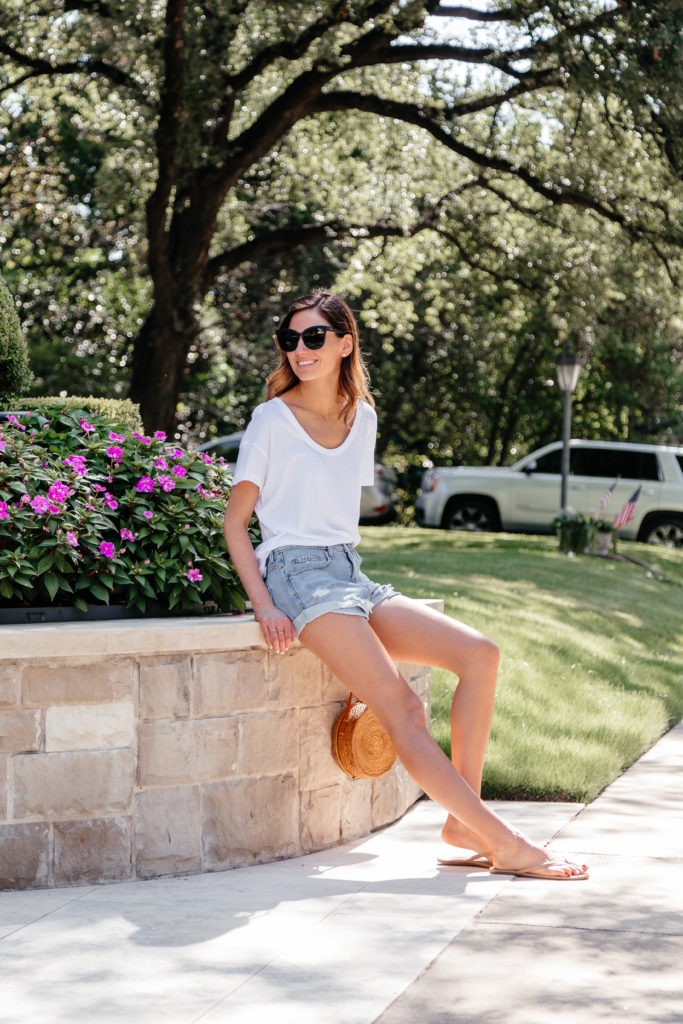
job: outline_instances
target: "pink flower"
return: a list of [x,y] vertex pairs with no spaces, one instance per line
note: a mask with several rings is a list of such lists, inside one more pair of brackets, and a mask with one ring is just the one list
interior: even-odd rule
[[155,440],[165,441],[167,438],[166,432],[162,431],[156,431],[153,436]]
[[181,478],[185,477],[187,472],[185,468],[178,464],[172,467],[172,472],[176,477]]
[[92,487],[93,490],[99,493],[106,493],[106,488],[103,486],[99,484],[93,484]]
[[117,433],[113,431],[109,433],[109,440],[119,442],[125,441],[125,435]]
[[205,464],[210,465],[212,465],[214,461],[212,457],[205,452],[201,452],[201,457]]
[[73,547],[78,547],[78,539],[76,534],[72,531],[66,531],[65,538],[68,544]]
[[133,437],[140,441],[142,443],[148,445],[152,443],[152,439],[141,434],[137,432],[133,432]]
[[62,511],[60,506],[55,504],[50,504],[48,507],[48,511],[53,514],[57,514],[61,512]]
[[153,517],[154,513],[150,510],[144,510],[143,513],[143,517],[147,519],[147,520],[151,520]]
[[204,489],[202,484],[198,484],[196,488],[197,492],[199,493],[201,497],[210,497],[210,494]]
[[121,447],[117,446],[111,446],[106,450],[106,454],[115,462],[120,462],[123,456],[123,451]]
[[60,504],[66,501],[71,493],[72,493],[68,486],[61,481],[55,481],[50,487],[48,491],[48,497],[53,503]]
[[6,502],[0,500],[0,521],[4,520],[9,518],[8,506]]
[[80,427],[87,433],[95,431],[95,427],[89,423],[85,418],[81,418],[79,421]]
[[198,569],[194,568],[187,570],[186,575],[187,579],[191,582],[197,582],[202,581],[203,577],[201,573]]
[[99,544],[99,550],[102,555],[107,558],[113,558],[115,555],[115,547],[113,543],[104,541]]
[[86,475],[87,469],[86,459],[82,456],[72,455],[63,460],[63,464],[72,469],[77,475],[82,476]]
[[185,456],[185,452],[181,449],[175,447],[171,452],[172,457],[176,459],[181,459]]
[[152,492],[155,487],[155,483],[153,479],[147,476],[142,476],[138,481],[136,485],[136,490],[139,492]]
[[166,459],[162,456],[155,460],[155,468],[160,469],[164,469],[164,470],[168,469],[168,464]]
[[106,505],[113,510],[117,509],[119,504],[109,492],[106,492],[104,500]]
[[169,492],[175,489],[176,484],[172,477],[160,475],[158,478],[158,482],[160,486],[164,492]]
[[38,514],[44,514],[50,510],[50,502],[44,496],[36,496],[30,503],[33,510]]
[[120,531],[120,535],[123,540],[134,542],[136,538],[134,534],[129,530],[123,527]]
[[27,504],[30,502],[30,498],[28,494],[23,494],[18,504],[19,508],[23,505]]
[[0,437],[0,452],[1,452],[5,451],[7,446],[5,441],[3,439],[1,435]]
[[21,430],[26,430],[26,426],[21,424],[19,420],[13,415],[8,415],[6,418],[8,422],[12,424]]

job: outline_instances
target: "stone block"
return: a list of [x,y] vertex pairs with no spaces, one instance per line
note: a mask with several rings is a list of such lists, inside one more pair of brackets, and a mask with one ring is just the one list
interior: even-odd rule
[[40,750],[42,741],[41,730],[41,710],[33,709],[12,708],[0,710],[0,753],[20,753]]
[[299,796],[297,782],[292,774],[260,779],[242,779],[203,786],[203,835],[204,867],[207,871],[295,856],[301,852],[299,838]]
[[341,838],[341,816],[342,788],[340,784],[319,790],[301,793],[300,826],[301,846],[304,853],[312,852],[339,843]]
[[192,659],[186,656],[143,659],[140,664],[140,718],[145,719],[175,719],[189,717],[192,679]]
[[8,816],[8,775],[9,759],[6,757],[0,757],[0,819],[6,819]]
[[58,704],[100,703],[132,699],[134,694],[134,659],[115,658],[65,659],[51,661],[47,659],[30,662],[24,665],[22,676],[23,704],[42,707]]
[[239,720],[235,717],[167,722],[143,722],[139,728],[139,783],[140,787],[190,784],[227,778],[236,773]]
[[261,651],[199,655],[194,658],[191,706],[191,712],[194,717],[228,715],[239,712],[266,709],[268,702],[268,685],[266,675],[267,656]]
[[47,885],[49,880],[49,825],[45,823],[33,823],[29,824],[0,824],[0,889],[18,889],[43,886]]
[[271,655],[268,660],[269,695],[271,706],[293,708],[318,707],[322,699],[322,664],[311,652],[300,646],[294,646],[285,656]]
[[342,784],[341,817],[341,841],[347,841],[367,835],[372,831],[372,792],[373,780],[365,779],[347,780]]
[[300,754],[299,770],[300,786],[302,791],[315,790],[338,784],[344,776],[333,757],[331,750],[332,727],[337,716],[342,708],[342,704],[330,704],[325,706],[302,709],[299,713],[299,732]]
[[237,767],[237,774],[243,776],[257,776],[290,773],[297,773],[299,764],[299,735],[298,714],[296,710],[246,714],[240,716]]
[[160,787],[138,793],[136,798],[135,851],[136,875],[141,878],[184,873],[196,873],[202,869],[201,819],[200,790],[196,785],[164,788]]
[[109,751],[85,751],[16,755],[13,759],[14,789],[14,818],[19,821],[28,819],[49,820],[100,817],[131,814],[135,766],[134,753],[128,750]]
[[133,747],[136,741],[136,722],[132,701],[107,704],[70,706],[64,705],[48,708],[46,712],[45,737],[45,750],[50,751],[110,749]]
[[342,701],[346,702],[348,698],[348,689],[324,664],[322,667],[322,703],[329,703]]
[[133,875],[132,864],[132,818],[127,816],[84,820],[55,822],[53,828],[53,880],[55,885],[65,885],[130,879]]
[[20,697],[20,670],[18,665],[13,662],[2,662],[0,665],[0,706],[10,706],[19,703]]
[[372,831],[380,828],[400,818],[422,795],[422,791],[407,773],[402,763],[398,762],[387,775],[373,781],[371,808]]

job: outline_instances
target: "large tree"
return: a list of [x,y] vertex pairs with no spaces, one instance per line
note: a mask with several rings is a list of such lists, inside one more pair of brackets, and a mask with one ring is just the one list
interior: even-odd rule
[[[630,0],[495,0],[485,9],[412,0],[308,0],[297,4],[251,0],[138,2],[98,0],[4,0],[0,14],[1,98],[11,124],[3,134],[9,169],[1,185],[61,245],[78,278],[132,263],[134,280],[142,257],[148,281],[147,306],[133,341],[131,389],[148,427],[174,429],[178,402],[208,304],[233,275],[294,249],[346,238],[389,237],[443,229],[450,203],[473,185],[540,222],[555,208],[570,207],[617,228],[635,244],[651,247],[673,279],[682,236],[679,183],[683,157],[680,127],[682,66],[681,3],[664,0],[641,4]],[[429,137],[457,166],[455,191],[436,181],[437,193],[421,184],[419,202],[399,205],[387,190],[359,205],[353,196],[336,209],[320,204],[317,188],[309,188],[308,201],[264,206],[248,202],[258,181],[278,180],[278,160],[310,121],[340,127],[361,114]],[[596,127],[618,152],[635,153],[636,173],[625,173],[623,160],[595,162],[591,156]],[[325,173],[325,150],[310,150],[311,175]],[[40,262],[41,252],[23,252],[27,265]]]

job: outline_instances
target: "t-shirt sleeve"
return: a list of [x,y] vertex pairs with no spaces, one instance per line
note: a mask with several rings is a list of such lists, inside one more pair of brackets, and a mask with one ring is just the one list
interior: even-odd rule
[[254,410],[252,417],[241,442],[232,482],[233,486],[239,482],[248,481],[254,483],[261,490],[265,482],[268,464],[269,438],[269,426],[268,417],[263,414],[264,406],[260,405]]
[[361,481],[361,486],[370,486],[374,484],[375,476],[374,472],[375,450],[377,426],[377,417],[375,411],[368,405],[365,428],[365,441],[362,458]]

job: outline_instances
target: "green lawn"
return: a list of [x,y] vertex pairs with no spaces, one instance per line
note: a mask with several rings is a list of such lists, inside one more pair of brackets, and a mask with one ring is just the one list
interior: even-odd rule
[[[683,551],[620,542],[619,553],[648,562],[656,571],[631,563],[586,556],[568,557],[558,553],[556,538],[500,534],[463,534],[394,526],[362,528],[363,569],[379,581],[387,581],[410,596],[443,598],[446,613],[482,630],[501,646],[502,664],[491,743],[484,775],[484,797],[503,799],[548,799],[590,801],[646,750],[668,727],[683,718]],[[448,710],[456,679],[443,671],[433,672],[433,735],[449,754]]]

